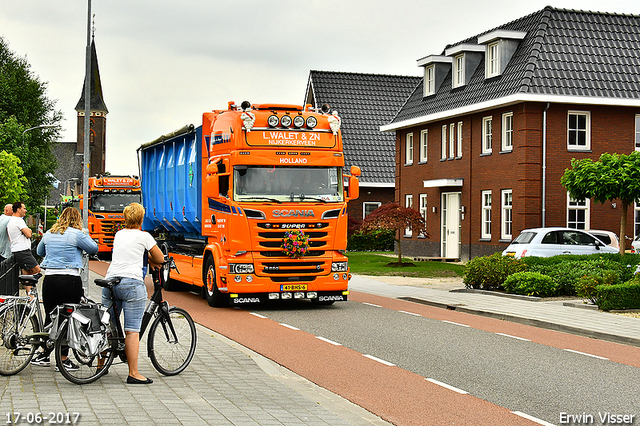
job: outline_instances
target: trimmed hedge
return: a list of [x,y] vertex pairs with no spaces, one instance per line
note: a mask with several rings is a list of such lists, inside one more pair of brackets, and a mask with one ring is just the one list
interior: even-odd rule
[[395,231],[388,229],[377,229],[368,233],[357,231],[348,238],[347,245],[347,251],[394,251],[395,235]]
[[517,272],[507,277],[503,285],[504,289],[510,293],[521,294],[531,296],[545,297],[554,295],[557,291],[558,286],[556,282],[550,277],[537,272],[528,272]]
[[508,276],[517,272],[524,272],[528,267],[520,260],[509,257],[503,256],[501,252],[497,252],[490,256],[477,257],[471,260],[465,265],[465,269],[463,282],[467,288],[482,289],[496,289],[501,288]]
[[615,285],[601,285],[596,287],[597,301],[599,308],[603,310],[613,310],[636,309],[640,309],[640,281],[636,279],[624,283]]

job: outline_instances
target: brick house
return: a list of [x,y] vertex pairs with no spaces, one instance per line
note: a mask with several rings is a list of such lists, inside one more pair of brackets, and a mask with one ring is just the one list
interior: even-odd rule
[[[620,210],[616,203],[599,204],[591,200],[571,200],[559,180],[573,158],[597,158],[604,152],[628,153],[640,148],[640,16],[565,10],[548,7],[540,11],[446,47],[441,54],[428,56],[416,61],[425,70],[422,82],[413,92],[392,121],[380,130],[396,134],[396,200],[422,212],[429,225],[429,236],[413,235],[408,229],[403,237],[403,253],[416,257],[445,257],[465,260],[502,250],[522,229],[545,226],[566,226],[584,229],[605,229],[619,234]],[[629,211],[627,237],[633,237],[638,231],[640,219],[637,206]]]
[[342,120],[341,124],[345,161],[345,170],[349,170],[351,165],[359,166],[362,171],[360,178],[360,197],[348,203],[348,214],[358,222],[382,204],[395,201],[395,134],[380,132],[380,126],[389,123],[411,93],[421,81],[421,77],[321,71],[311,70],[304,102],[318,108],[325,104],[329,104],[332,111],[336,109]]

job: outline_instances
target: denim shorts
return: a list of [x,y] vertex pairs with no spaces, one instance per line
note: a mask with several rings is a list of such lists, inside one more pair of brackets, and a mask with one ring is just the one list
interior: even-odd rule
[[[135,332],[139,332],[141,327],[142,320],[148,298],[146,287],[143,282],[135,279],[123,277],[120,282],[114,288],[116,315],[120,314],[124,310],[124,331]],[[107,288],[103,288],[102,293],[102,303],[107,306],[111,303],[110,293]]]

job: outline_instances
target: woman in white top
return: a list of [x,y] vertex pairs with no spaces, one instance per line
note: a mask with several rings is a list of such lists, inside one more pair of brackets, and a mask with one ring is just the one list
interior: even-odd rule
[[[153,237],[140,229],[144,216],[144,208],[139,203],[132,203],[124,209],[125,228],[117,232],[114,239],[112,259],[105,278],[120,277],[120,282],[114,288],[115,303],[117,315],[124,310],[125,351],[129,369],[128,384],[151,384],[152,380],[141,375],[138,370],[139,334],[143,315],[148,297],[143,275],[144,256],[147,251],[150,268],[158,267],[163,262],[164,258]],[[111,303],[110,294],[107,289],[103,289],[102,296],[103,305]]]

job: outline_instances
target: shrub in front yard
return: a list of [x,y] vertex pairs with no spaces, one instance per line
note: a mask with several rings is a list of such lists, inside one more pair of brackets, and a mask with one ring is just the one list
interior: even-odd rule
[[555,295],[557,291],[557,285],[551,277],[535,272],[518,272],[511,275],[506,279],[503,285],[504,289],[510,293],[521,294],[531,296],[547,297]]
[[349,237],[348,236],[347,250],[352,251],[394,251],[395,231],[388,229],[381,228],[368,232],[357,231]]
[[463,282],[467,288],[484,289],[495,289],[500,288],[509,275],[527,270],[527,266],[520,260],[509,257],[503,256],[501,252],[497,252],[490,256],[477,257],[471,260],[465,265],[465,269]]
[[601,285],[596,288],[597,302],[600,309],[607,310],[640,309],[640,280],[636,278],[630,281],[621,284],[611,285]]
[[590,301],[595,304],[598,304],[596,287],[603,285],[612,285],[618,283],[620,280],[619,274],[611,270],[603,271],[601,275],[591,275],[582,277],[576,282],[575,287],[576,295],[582,298]]

